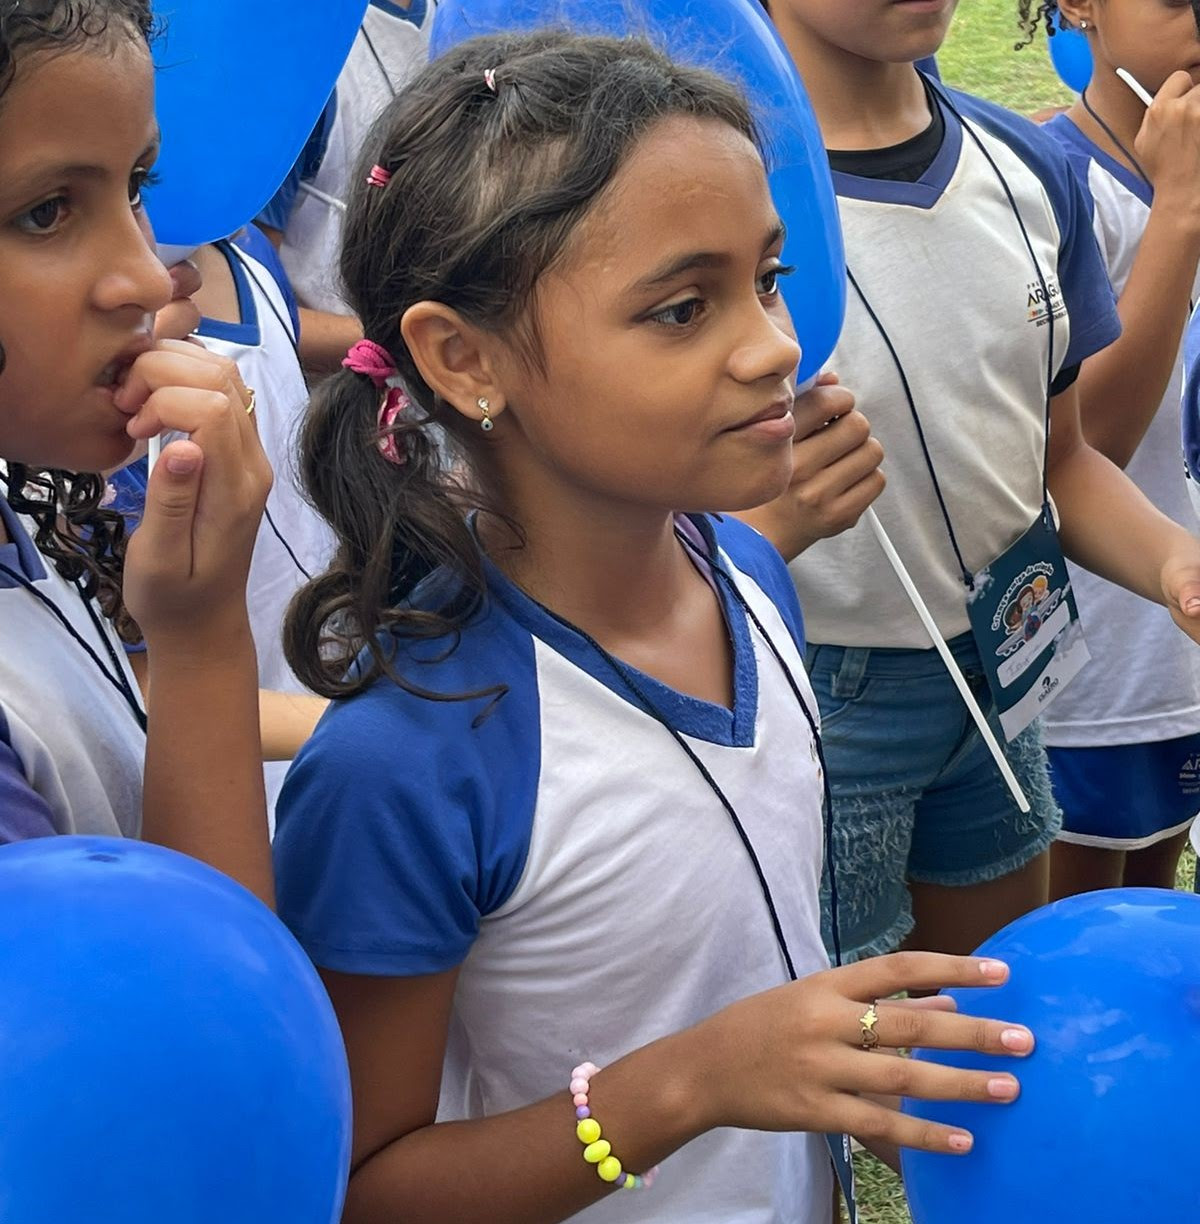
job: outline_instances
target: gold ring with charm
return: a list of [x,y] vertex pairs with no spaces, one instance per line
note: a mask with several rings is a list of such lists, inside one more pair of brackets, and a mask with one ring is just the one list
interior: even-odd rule
[[868,1051],[875,1049],[880,1044],[880,1039],[876,1029],[879,1017],[875,1003],[872,1003],[859,1019],[861,1034],[860,1044],[863,1050]]

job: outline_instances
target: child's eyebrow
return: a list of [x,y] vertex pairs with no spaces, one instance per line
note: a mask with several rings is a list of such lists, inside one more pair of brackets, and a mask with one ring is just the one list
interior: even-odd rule
[[[686,272],[694,270],[719,268],[729,263],[731,258],[727,253],[701,252],[690,252],[674,258],[631,286],[630,295],[640,294],[660,287]],[[764,253],[784,238],[786,231],[782,222],[778,220],[765,237],[762,246]]]
[[[110,168],[99,164],[76,162],[62,162],[50,164],[29,165],[5,176],[4,195],[20,196],[37,189],[42,183],[51,183],[66,179],[103,181],[111,177]],[[157,128],[138,157],[137,162],[155,159],[159,151],[160,138]]]

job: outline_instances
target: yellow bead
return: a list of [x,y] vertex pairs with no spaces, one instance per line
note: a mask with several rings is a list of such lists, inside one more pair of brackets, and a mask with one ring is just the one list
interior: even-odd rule
[[610,1183],[615,1182],[621,1175],[623,1170],[620,1162],[616,1157],[608,1156],[598,1164],[597,1169],[599,1177],[604,1181]]
[[583,1155],[586,1162],[599,1165],[603,1161],[611,1154],[611,1144],[606,1140],[600,1139],[587,1145],[584,1150]]
[[600,1125],[595,1119],[588,1118],[579,1121],[576,1130],[578,1139],[587,1146],[600,1139],[602,1133]]

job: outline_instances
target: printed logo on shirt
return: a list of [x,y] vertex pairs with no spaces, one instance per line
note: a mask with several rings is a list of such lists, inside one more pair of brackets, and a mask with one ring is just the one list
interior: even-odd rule
[[[1027,284],[1027,321],[1039,327],[1045,326],[1048,321],[1050,313],[1041,281],[1035,280]],[[1066,312],[1061,290],[1056,277],[1052,274],[1045,278],[1053,311],[1053,316],[1056,321],[1065,317]]]
[[1200,794],[1200,755],[1192,754],[1185,761],[1179,772],[1178,780],[1181,794],[1186,795]]

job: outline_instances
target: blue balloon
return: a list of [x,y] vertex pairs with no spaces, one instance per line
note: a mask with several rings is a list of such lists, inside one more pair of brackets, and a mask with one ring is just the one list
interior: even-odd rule
[[1060,78],[1073,92],[1082,93],[1089,83],[1093,72],[1093,60],[1086,36],[1076,28],[1063,24],[1061,14],[1055,13],[1056,32],[1048,38],[1050,57]]
[[93,837],[54,837],[0,848],[0,1215],[6,1224],[285,1224],[336,1224],[344,1197],[350,1150],[350,1094],[346,1056],[333,1009],[308,958],[273,914],[247,891],[214,870],[182,855],[145,843]]
[[278,189],[304,146],[333,89],[367,7],[367,0],[290,0],[285,4],[248,0],[159,0],[154,9],[164,31],[155,44],[157,112],[162,135],[162,153],[156,169],[161,182],[147,190],[147,208],[159,242],[191,249],[232,234],[257,215]]
[[1195,1096],[1200,1079],[1200,896],[1154,889],[1122,889],[1091,893],[1058,902],[1017,920],[979,950],[1011,965],[1011,980],[999,989],[949,991],[963,1013],[1023,1023],[1033,1031],[1038,1047],[1027,1060],[925,1050],[918,1057],[953,1067],[1014,1072],[1023,1090],[1011,1106],[906,1101],[905,1110],[916,1116],[967,1128],[976,1136],[973,1152],[962,1158],[905,1150],[902,1167],[915,1224],[1002,1224],[1050,1220],[1116,1224],[1153,1219],[1193,1219],[1200,1205],[1200,1185],[1195,1176]]
[[803,351],[798,374],[802,381],[818,373],[834,350],[843,325],[846,295],[845,260],[838,212],[822,138],[806,93],[788,53],[757,0],[539,0],[442,0],[437,9],[430,40],[433,57],[474,36],[560,26],[589,34],[646,36],[679,61],[706,67],[740,84],[753,102],[765,135],[773,199],[788,229],[783,261],[796,265],[797,274],[780,283]]

